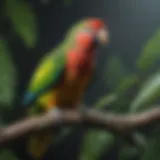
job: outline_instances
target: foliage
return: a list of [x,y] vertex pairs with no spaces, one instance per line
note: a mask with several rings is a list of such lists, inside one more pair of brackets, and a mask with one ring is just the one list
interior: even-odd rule
[[21,37],[25,44],[29,47],[34,47],[37,41],[37,31],[38,31],[36,19],[36,15],[35,15],[32,7],[27,1],[21,0],[5,0],[4,8],[4,14],[8,17],[11,22],[11,24],[13,27],[16,33]]
[[142,48],[142,54],[140,54],[140,56],[137,60],[137,67],[141,70],[145,71],[146,69],[146,71],[150,69],[157,63],[154,62],[158,62],[160,59],[160,48],[159,44],[160,36],[160,30],[158,29],[157,29],[152,36]]
[[160,96],[160,71],[157,72],[150,77],[146,81],[141,87],[139,92],[137,94],[135,98],[131,103],[130,107],[132,112],[133,111],[136,111],[138,108],[138,110],[143,109],[149,106],[155,102]]
[[[110,92],[106,95],[102,96],[94,105],[95,108],[101,110],[110,110],[116,112],[138,112],[147,108],[154,104],[158,104],[160,96],[160,72],[157,68],[160,56],[160,47],[159,43],[160,39],[160,30],[159,28],[143,46],[139,55],[135,63],[135,70],[130,70],[119,56],[110,56],[103,75],[103,79]],[[81,146],[79,160],[98,160],[104,154],[108,154],[115,146],[119,148],[118,152],[114,152],[119,156],[119,160],[126,160],[135,159],[146,160],[155,159],[160,159],[159,148],[160,148],[159,137],[159,130],[158,126],[153,126],[150,132],[146,135],[145,133],[141,133],[142,138],[136,138],[137,143],[141,143],[141,140],[147,138],[146,143],[143,147],[143,150],[139,150],[138,148],[129,146],[124,140],[107,132],[97,130],[89,129],[84,133],[84,137]],[[37,42],[38,36],[38,25],[36,15],[32,6],[28,1],[20,0],[5,0],[5,2],[2,16],[7,17],[10,22],[12,27],[14,30],[10,33],[13,37],[19,36],[27,47],[34,48]],[[11,110],[13,102],[15,98],[15,92],[18,79],[17,81],[16,69],[11,57],[12,51],[6,37],[1,37],[0,42],[0,82],[0,125],[4,125],[2,115],[8,117],[4,114],[4,110]],[[15,160],[14,156],[11,157],[12,153],[3,149],[0,153],[0,159],[4,160],[8,159]],[[57,144],[70,133],[73,129],[68,127],[57,139]],[[66,0],[65,3],[70,4],[71,0]],[[134,133],[132,137],[137,137],[138,133]]]
[[124,80],[126,75],[128,71],[127,72],[127,67],[125,67],[121,59],[122,58],[120,58],[117,56],[111,56],[108,61],[108,63],[106,67],[106,69],[104,73],[104,81],[106,81],[106,85],[111,89],[109,90],[114,90],[121,81]]
[[[16,77],[16,73],[14,67],[14,65],[10,56],[10,52],[8,48],[7,44],[5,40],[0,39],[0,68],[1,66],[0,73],[1,77],[0,78],[0,104],[8,106],[12,104],[13,102],[15,90]],[[0,108],[2,109],[1,106]]]
[[160,137],[159,135],[160,129],[158,125],[156,126],[154,126],[151,132],[150,133],[150,134],[147,138],[147,145],[145,145],[144,152],[146,154],[143,154],[141,160],[151,160],[157,158],[155,159],[159,159],[160,155],[159,149],[160,151],[160,146],[159,141],[160,143]]
[[5,160],[18,160],[12,152],[7,150],[1,150],[0,153],[0,159]]
[[[17,41],[17,37],[20,37],[23,41],[26,46],[26,47],[33,48],[36,44],[37,43],[38,25],[36,21],[36,15],[35,15],[32,7],[31,4],[24,0],[5,0],[2,7],[1,6],[0,15],[0,23],[1,21],[0,28],[0,60],[1,64],[0,75],[1,75],[0,80],[0,111],[1,109],[0,115],[0,119],[4,119],[1,117],[6,117],[4,113],[8,113],[8,110],[11,110],[14,99],[17,98],[16,91],[16,83],[18,82],[16,73],[16,69],[14,64],[10,55],[13,55],[11,46],[10,45],[10,38],[12,38],[12,42]],[[7,34],[5,33],[8,32]]]
[[[37,26],[38,24],[32,7],[27,1],[23,0],[5,0],[2,8],[0,12],[0,19],[1,23],[0,32],[0,82],[0,126],[5,125],[4,123],[8,117],[8,113],[13,109],[13,103],[16,97],[16,86],[18,81],[16,73],[16,69],[11,56],[13,54],[10,46],[8,42],[10,37],[12,37],[13,41],[17,39],[16,38],[18,35],[23,41],[26,46],[27,47],[32,48],[36,45],[38,37],[38,28]],[[13,154],[9,151],[7,150],[4,150],[0,151],[0,159],[5,160],[9,159],[10,160],[17,160]],[[9,33],[5,34],[6,30]]]
[[102,153],[110,151],[114,143],[115,139],[115,137],[111,134],[107,132],[107,134],[104,130],[103,132],[101,131],[91,129],[90,128],[86,134],[85,133],[84,141],[79,159],[80,160],[95,160],[99,159]]

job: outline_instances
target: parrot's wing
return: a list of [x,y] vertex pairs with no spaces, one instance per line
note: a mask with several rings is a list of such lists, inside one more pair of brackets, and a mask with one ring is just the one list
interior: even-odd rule
[[27,91],[25,95],[23,103],[25,104],[23,105],[27,105],[33,102],[38,96],[46,91],[51,87],[57,86],[56,85],[64,71],[65,61],[65,55],[63,54],[55,54],[51,56],[53,57],[48,56],[44,58],[36,70],[31,80]]

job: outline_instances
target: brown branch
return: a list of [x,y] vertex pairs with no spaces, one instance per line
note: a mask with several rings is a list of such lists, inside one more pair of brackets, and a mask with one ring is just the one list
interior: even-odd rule
[[132,114],[122,114],[110,113],[106,112],[106,113],[90,109],[87,109],[83,112],[76,110],[59,110],[48,113],[41,115],[25,119],[0,129],[0,147],[4,147],[5,146],[9,143],[13,141],[38,131],[62,125],[82,125],[82,124],[87,127],[94,127],[102,129],[119,134],[126,135],[126,134],[131,133],[140,127],[145,127],[145,126],[160,120],[160,108],[155,108],[153,109],[142,113]]

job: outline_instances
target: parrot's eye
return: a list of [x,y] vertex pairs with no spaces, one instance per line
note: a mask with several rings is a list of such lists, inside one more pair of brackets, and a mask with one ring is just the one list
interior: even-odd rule
[[91,28],[86,28],[81,31],[84,35],[86,33],[87,36],[88,34],[92,36],[95,44],[99,44],[100,43],[97,31]]

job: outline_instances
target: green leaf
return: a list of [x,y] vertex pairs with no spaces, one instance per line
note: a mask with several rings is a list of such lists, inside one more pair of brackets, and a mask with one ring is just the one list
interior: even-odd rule
[[124,78],[126,76],[127,72],[128,72],[126,68],[123,64],[120,58],[116,56],[113,56],[109,58],[108,63],[106,67],[108,68],[105,69],[104,76],[104,80],[106,81],[106,85],[113,91],[119,84]]
[[12,23],[15,30],[18,34],[24,41],[27,46],[30,47],[34,47],[37,41],[37,33],[36,22],[36,18],[32,8],[27,1],[21,0],[5,0],[6,13],[10,19]]
[[94,105],[95,107],[93,108],[99,109],[104,108],[110,105],[118,99],[117,95],[115,93],[111,93],[111,94],[106,95],[101,98],[100,97],[100,101],[99,99],[98,102]]
[[[15,97],[16,74],[15,67],[10,56],[10,53],[7,44],[7,42],[1,39],[0,40],[0,103],[5,105],[6,106],[4,107],[9,106],[12,104]],[[0,108],[0,112],[2,108],[2,106],[1,105]]]
[[137,84],[138,84],[139,80],[139,78],[135,75],[127,75],[127,77],[123,79],[121,83],[117,86],[117,90],[118,94],[122,94],[126,93],[126,92]]
[[0,151],[0,159],[3,160],[18,160],[11,151],[5,150],[4,149]]
[[148,139],[148,141],[145,149],[141,159],[139,160],[159,160],[160,158],[160,138],[159,133],[160,135],[160,130],[159,125],[155,127],[152,129],[152,132],[147,139]]
[[79,160],[99,160],[99,159],[101,155],[104,151],[107,152],[112,146],[114,142],[114,136],[109,133],[105,131],[99,131],[90,129],[86,135],[85,135],[81,150]]
[[160,60],[160,47],[159,43],[160,39],[160,27],[152,36],[143,47],[141,52],[140,55],[140,56],[137,61],[137,67],[142,70],[147,70],[151,68],[154,64]]
[[134,112],[138,110],[145,109],[143,108],[149,107],[149,105],[155,102],[160,96],[160,71],[158,71],[158,72],[149,78],[144,84],[141,88],[139,92],[135,98],[131,103],[130,108],[132,112]]

